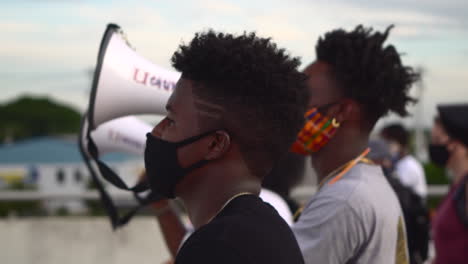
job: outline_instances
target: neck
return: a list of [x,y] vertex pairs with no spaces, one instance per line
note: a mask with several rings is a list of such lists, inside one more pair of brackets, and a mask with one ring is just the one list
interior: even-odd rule
[[400,151],[398,158],[398,160],[401,160],[402,159],[409,154],[409,150],[408,152],[405,148],[404,150]]
[[454,178],[454,180],[453,184],[458,184],[467,174],[468,176],[468,161],[463,161],[465,162],[458,162],[454,165],[449,168],[453,174]]
[[363,152],[368,146],[368,135],[363,135],[362,133],[351,131],[344,131],[342,130],[340,135],[336,134],[330,141],[329,143],[316,153],[312,154],[312,165],[316,171],[319,182],[323,180],[327,175],[347,162],[355,158]]
[[[225,168],[224,172],[220,172],[215,175],[206,175],[204,178],[206,179],[204,183],[201,183],[195,188],[189,192],[182,194],[180,196],[187,210],[190,219],[195,228],[196,229],[210,222],[223,208],[230,199],[241,193],[251,193],[257,195],[259,194],[261,187],[261,183],[260,179],[252,175],[246,176],[242,174],[231,173],[236,170],[227,170]],[[228,176],[226,171],[230,172]]]

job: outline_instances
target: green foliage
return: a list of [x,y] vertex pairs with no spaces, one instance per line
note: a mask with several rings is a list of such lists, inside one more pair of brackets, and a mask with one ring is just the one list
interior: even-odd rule
[[[423,165],[425,171],[426,179],[428,185],[448,185],[449,181],[445,171],[444,168],[442,168],[432,163],[427,163]],[[442,201],[444,198],[444,196],[429,196],[427,202],[428,208],[432,209],[436,209]]]
[[7,189],[10,190],[18,191],[29,190],[34,190],[37,188],[33,185],[27,184],[25,182],[21,181],[15,181],[10,184],[9,184]]
[[79,130],[81,116],[79,112],[69,107],[52,101],[46,98],[36,98],[25,96],[14,101],[0,106],[0,115],[2,119],[0,123],[0,141],[8,137],[15,140],[30,137],[75,133]]
[[427,184],[430,185],[445,185],[449,184],[448,178],[444,169],[432,163],[427,163],[423,165],[425,173]]
[[427,200],[427,205],[430,210],[436,210],[439,206],[442,201],[443,201],[444,197],[445,196],[429,196]]
[[64,207],[60,207],[60,208],[55,211],[57,212],[55,212],[57,216],[61,216],[62,217],[71,215],[70,214],[70,213],[68,209]]

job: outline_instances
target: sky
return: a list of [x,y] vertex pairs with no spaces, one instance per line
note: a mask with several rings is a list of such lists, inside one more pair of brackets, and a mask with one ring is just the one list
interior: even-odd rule
[[[361,0],[310,0],[266,1],[226,0],[170,1],[155,0],[151,1],[94,1],[64,0],[0,1],[0,104],[24,94],[45,96],[70,105],[80,111],[86,110],[89,96],[91,72],[94,67],[101,38],[107,24],[112,22],[121,26],[133,47],[141,54],[160,66],[171,69],[169,59],[180,43],[190,41],[195,32],[211,28],[238,34],[244,31],[255,31],[262,36],[268,36],[295,56],[302,57],[302,68],[315,59],[315,43],[325,32],[338,28],[349,30],[360,24],[382,30],[392,23],[396,26],[386,43],[394,44],[403,57],[403,63],[424,69],[423,90],[420,103],[411,108],[412,117],[403,120],[409,126],[422,124],[428,127],[434,116],[437,103],[468,102],[468,7],[468,0],[401,0],[383,1]],[[412,89],[412,95],[420,95],[421,90],[416,87]],[[390,116],[385,122],[396,119]]]

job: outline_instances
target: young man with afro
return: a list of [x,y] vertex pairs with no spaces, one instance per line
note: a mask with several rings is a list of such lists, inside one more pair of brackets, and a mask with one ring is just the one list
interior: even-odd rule
[[147,178],[153,191],[167,198],[180,197],[196,230],[180,248],[175,259],[175,263],[303,263],[302,255],[293,233],[286,223],[271,206],[263,202],[259,197],[262,179],[288,150],[304,121],[303,116],[308,102],[308,91],[305,83],[307,76],[297,71],[299,60],[291,57],[267,38],[261,38],[252,33],[238,36],[210,31],[196,34],[189,44],[182,44],[172,57],[172,65],[182,74],[167,104],[168,114],[148,135],[145,157]]
[[326,33],[324,37],[320,38],[316,46],[316,60],[304,70],[309,77],[308,86],[310,92],[309,111],[307,115],[308,122],[301,131],[294,146],[295,151],[312,157],[312,164],[318,176],[319,184],[317,192],[303,210],[293,228],[306,263],[326,263],[330,264],[359,263],[374,263],[385,264],[408,263],[407,246],[402,212],[396,196],[386,179],[381,168],[365,158],[371,131],[379,118],[392,111],[404,117],[408,113],[406,109],[407,104],[415,101],[407,95],[411,85],[420,77],[413,69],[402,64],[401,57],[393,45],[384,45],[391,28],[381,32],[358,25],[353,31],[339,29]]

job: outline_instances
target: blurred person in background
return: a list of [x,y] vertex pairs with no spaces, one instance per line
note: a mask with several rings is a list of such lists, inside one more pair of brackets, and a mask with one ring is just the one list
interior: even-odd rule
[[429,233],[430,229],[429,220],[429,212],[424,200],[409,187],[402,184],[395,173],[394,168],[392,155],[388,145],[383,139],[374,139],[369,142],[369,146],[372,151],[369,154],[368,158],[382,167],[384,174],[395,192],[402,208],[405,220],[405,224],[407,233],[410,262],[412,264],[422,264],[428,257]]
[[439,116],[435,120],[432,130],[429,151],[431,161],[438,165],[447,169],[452,178],[452,183],[449,191],[437,210],[432,224],[436,255],[433,263],[438,264],[446,263],[455,264],[467,263],[468,259],[468,103],[464,104],[440,105],[437,107]]
[[291,217],[300,207],[298,202],[291,197],[291,190],[304,180],[305,162],[305,157],[292,152],[288,152],[277,164],[275,164],[272,170],[264,179],[262,184],[263,188],[270,190],[280,195],[286,202],[288,206],[291,213]]
[[[288,150],[301,126],[308,99],[308,92],[305,84],[306,76],[298,71],[299,59],[291,57],[268,38],[260,38],[254,33],[245,33],[238,36],[210,31],[196,34],[189,44],[182,44],[172,57],[172,66],[182,74],[166,105],[167,115],[147,136],[145,155],[145,168],[148,182],[153,192],[169,199],[177,197],[182,201],[195,230],[177,252],[174,263],[303,263],[303,258],[294,235],[287,224],[272,207],[259,198],[262,180]],[[169,208],[159,208],[162,215]]]
[[407,129],[406,129],[400,124],[392,124],[383,128],[380,134],[383,139],[388,143],[394,164],[395,175],[397,176],[401,183],[409,187],[424,200],[427,198],[427,185],[424,170],[420,162],[410,153],[409,149],[410,135]]
[[306,67],[305,72],[309,77],[307,82],[311,96],[309,103],[310,111],[306,113],[307,121],[293,146],[293,151],[310,156],[319,181],[318,190],[304,208],[293,228],[306,263],[324,263],[333,264],[356,263],[403,264],[409,262],[404,221],[401,208],[397,198],[379,166],[367,159],[369,136],[376,122],[391,111],[403,116],[407,115],[407,105],[415,100],[407,94],[411,87],[420,77],[411,67],[403,65],[399,54],[393,45],[384,45],[392,27],[381,32],[359,25],[354,30],[348,31],[338,29],[325,33],[324,37],[319,39],[316,48],[316,61]]

